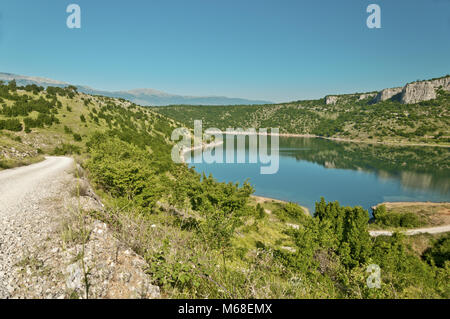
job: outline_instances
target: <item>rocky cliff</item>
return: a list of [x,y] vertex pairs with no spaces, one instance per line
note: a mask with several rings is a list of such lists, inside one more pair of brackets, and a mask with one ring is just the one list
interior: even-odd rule
[[402,87],[398,87],[394,88],[388,88],[383,90],[376,95],[375,100],[376,103],[390,99],[394,96],[402,92]]
[[329,105],[331,104],[332,105],[336,104],[338,100],[338,97],[336,96],[327,96],[326,99],[326,104]]
[[437,89],[441,88],[445,90],[450,91],[450,77],[447,77],[434,80],[409,83],[404,87],[402,91],[401,102],[404,104],[411,104],[429,100],[436,98],[436,93]]
[[[407,84],[403,87],[389,88],[383,90],[378,93],[373,100],[373,103],[376,103],[394,98],[394,97],[399,95],[401,103],[406,104],[412,104],[437,98],[437,90],[442,89],[450,92],[450,76],[446,76],[441,78],[423,81],[419,81],[413,82]],[[364,94],[360,96],[360,100],[367,98],[368,94]]]
[[369,98],[374,97],[378,94],[374,93],[364,93],[366,94],[361,94],[358,99],[359,101]]

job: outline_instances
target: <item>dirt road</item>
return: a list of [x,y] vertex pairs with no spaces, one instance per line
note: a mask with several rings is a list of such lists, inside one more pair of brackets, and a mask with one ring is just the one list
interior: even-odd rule
[[[426,228],[420,228],[403,231],[404,234],[409,236],[411,235],[424,234],[422,233],[435,234],[449,232],[450,232],[450,225],[446,225],[442,226]],[[375,231],[369,231],[369,232],[372,237],[381,236],[381,235],[386,236],[392,236],[393,232],[392,231],[382,230],[377,230]]]
[[[125,244],[116,239],[106,224],[87,216],[84,212],[102,209],[101,203],[94,197],[87,180],[74,177],[75,165],[73,159],[65,157],[48,157],[43,162],[10,170],[0,171],[0,299],[8,298],[33,299],[50,298],[88,298],[119,298],[160,298],[159,287],[152,285],[151,279],[144,271],[147,264],[143,258],[137,255]],[[87,193],[77,196],[76,187],[82,183]],[[80,257],[90,271],[86,280]],[[90,237],[82,237],[85,233]]]
[[13,214],[20,213],[21,209],[25,202],[44,196],[48,190],[49,184],[66,170],[73,167],[73,159],[65,157],[47,157],[45,161],[28,166],[4,171],[0,171],[0,217],[13,213]]
[[74,164],[73,159],[65,157],[48,157],[43,162],[10,170],[0,171],[0,298],[7,298],[13,293],[15,285],[12,269],[20,260],[30,245],[43,240],[45,224],[40,206],[41,201],[58,195],[61,190],[61,179],[66,175],[65,171],[70,170]]

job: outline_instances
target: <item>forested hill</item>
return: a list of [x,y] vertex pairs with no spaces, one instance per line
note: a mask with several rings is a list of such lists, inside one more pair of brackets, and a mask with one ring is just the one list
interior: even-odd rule
[[[19,88],[13,80],[7,85],[0,83],[0,170],[41,160],[46,155],[64,155],[73,157],[80,166],[74,173],[78,178],[90,183],[104,205],[100,210],[81,212],[79,219],[82,224],[86,218],[99,219],[108,224],[115,236],[146,260],[145,270],[154,285],[158,285],[164,298],[450,298],[448,281],[450,270],[448,259],[449,236],[407,238],[402,235],[370,237],[368,232],[369,212],[359,207],[341,207],[338,202],[328,203],[318,198],[314,217],[307,215],[298,204],[272,202],[259,204],[251,195],[253,190],[250,184],[219,183],[212,177],[203,177],[185,164],[175,164],[171,159],[171,131],[180,125],[148,108],[142,107],[125,100],[79,93],[75,87],[60,88],[31,85]],[[87,230],[65,227],[61,231],[61,249],[65,249],[67,240],[82,244],[90,234]],[[379,290],[367,286],[368,268],[372,263],[380,266],[381,273]],[[93,195],[77,185],[66,185],[77,189],[74,196],[85,197]],[[312,117],[324,117],[323,113],[312,110],[316,102],[312,101],[308,111]],[[210,123],[219,109],[205,108]],[[89,291],[89,276],[86,272],[84,284]],[[47,271],[38,271],[39,276],[45,276]],[[36,245],[47,245],[37,240]],[[286,105],[278,108],[289,110]],[[223,127],[215,120],[216,126]]]
[[409,83],[403,88],[388,89],[378,92],[329,96],[318,100],[309,100],[278,104],[250,106],[170,106],[153,109],[190,127],[195,120],[203,120],[203,128],[213,127],[221,129],[232,128],[279,128],[281,133],[302,134],[309,134],[327,137],[383,142],[425,143],[430,144],[450,144],[450,75],[442,78],[425,81]]

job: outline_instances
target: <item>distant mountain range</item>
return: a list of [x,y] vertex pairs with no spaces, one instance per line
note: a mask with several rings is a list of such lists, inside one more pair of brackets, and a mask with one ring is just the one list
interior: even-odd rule
[[[131,101],[137,104],[145,106],[187,105],[242,105],[265,104],[273,103],[269,101],[242,99],[244,98],[232,98],[221,96],[185,96],[168,93],[152,89],[137,89],[126,91],[105,91],[96,89],[81,85],[75,85],[79,92],[95,95],[100,95],[117,98],[123,98]],[[0,80],[7,82],[15,80],[19,86],[22,86],[34,84],[45,87],[51,86],[62,87],[72,84],[55,80],[38,77],[25,76],[7,73],[0,73]]]

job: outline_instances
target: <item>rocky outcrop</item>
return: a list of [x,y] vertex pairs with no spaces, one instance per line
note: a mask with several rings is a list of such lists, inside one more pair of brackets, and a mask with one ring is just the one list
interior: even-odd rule
[[376,95],[375,100],[376,103],[390,99],[394,96],[402,92],[402,87],[398,87],[394,88],[388,88],[383,90]]
[[358,99],[359,101],[369,98],[375,97],[378,94],[376,93],[369,93],[365,94],[361,94]]
[[444,78],[441,78],[433,80],[430,81],[436,89],[442,88],[443,89],[447,91],[450,91],[450,76],[448,76]]
[[433,99],[437,97],[436,93],[437,89],[441,88],[448,91],[450,90],[450,77],[447,77],[434,80],[409,83],[403,88],[402,93],[401,102],[404,104],[412,104]]
[[436,98],[436,92],[434,87],[431,82],[425,81],[426,82],[421,82],[409,83],[403,88],[402,93],[401,102],[404,104],[411,104],[429,100]]
[[326,105],[333,105],[337,103],[338,99],[338,97],[336,96],[327,96],[326,99]]
[[[406,84],[403,88],[399,87],[393,88],[388,88],[383,90],[378,93],[373,101],[375,103],[388,100],[394,98],[392,97],[398,96],[402,104],[412,104],[434,99],[437,97],[437,90],[442,89],[450,92],[450,76],[440,78],[431,80],[414,82]],[[363,100],[369,96],[369,94],[364,94],[360,96],[359,100]]]
[[368,99],[367,103],[372,104],[388,100],[392,100],[399,101],[404,104],[412,104],[437,98],[437,91],[441,89],[446,91],[450,91],[450,77],[448,74],[447,76],[439,78],[423,81],[418,81],[407,84],[403,87],[387,88],[377,93],[365,93],[359,94],[359,93],[343,95],[329,95],[325,97],[325,101],[326,105],[334,105],[338,103],[345,104],[350,100],[345,97],[357,97],[359,102]]

